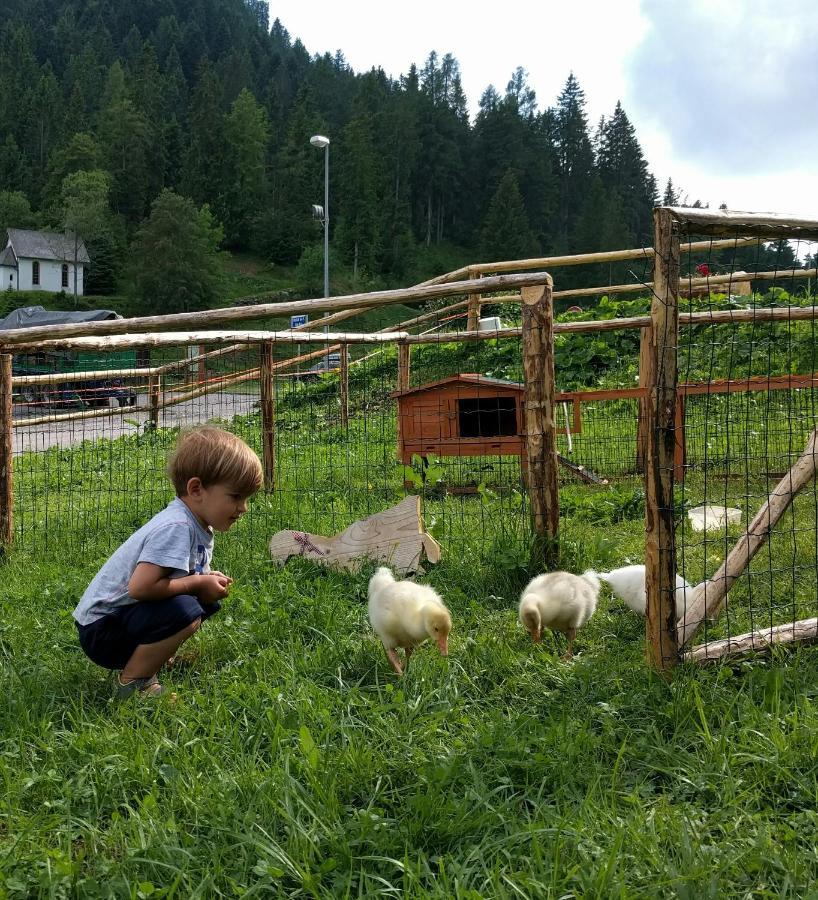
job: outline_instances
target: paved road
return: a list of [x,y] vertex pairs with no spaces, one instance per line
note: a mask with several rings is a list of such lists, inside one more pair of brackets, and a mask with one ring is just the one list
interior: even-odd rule
[[[136,432],[148,420],[148,411],[144,405],[147,400],[146,395],[139,395],[139,406],[124,408],[113,415],[96,418],[68,420],[29,426],[23,424],[26,418],[43,415],[43,408],[16,403],[13,408],[14,421],[21,423],[14,428],[14,456],[30,450],[41,451],[53,447],[71,447],[83,441],[101,438],[113,439]],[[258,395],[224,392],[205,395],[159,411],[159,426],[164,427],[202,424],[212,419],[230,420],[237,415],[247,414],[257,407]],[[47,410],[56,414],[64,414],[67,410]]]

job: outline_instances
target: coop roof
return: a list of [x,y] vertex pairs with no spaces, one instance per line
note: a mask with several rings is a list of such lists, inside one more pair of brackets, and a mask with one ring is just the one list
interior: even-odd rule
[[401,397],[432,390],[451,384],[463,384],[510,389],[520,392],[524,391],[524,385],[517,383],[475,374],[460,374],[401,391],[391,392],[391,397]]
[[90,260],[86,247],[82,239],[75,239],[75,234],[22,229],[8,229],[8,242],[12,247],[17,258],[29,258],[67,262],[75,259],[79,262],[87,264]]
[[16,309],[0,320],[0,330],[24,328],[30,327],[105,320],[122,318],[119,314],[111,310],[67,311],[46,310],[41,306],[29,306]]

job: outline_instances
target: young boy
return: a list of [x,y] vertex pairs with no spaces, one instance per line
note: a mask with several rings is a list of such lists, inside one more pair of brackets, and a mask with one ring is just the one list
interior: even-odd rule
[[80,643],[87,656],[98,665],[119,671],[117,694],[121,698],[137,692],[154,695],[164,692],[156,677],[162,665],[172,658],[178,647],[220,608],[220,600],[228,595],[232,578],[210,569],[215,531],[226,531],[247,511],[247,500],[259,490],[264,476],[258,456],[240,438],[210,425],[183,433],[168,463],[167,471],[177,493],[173,501],[119,547],[91,581],[74,612]]

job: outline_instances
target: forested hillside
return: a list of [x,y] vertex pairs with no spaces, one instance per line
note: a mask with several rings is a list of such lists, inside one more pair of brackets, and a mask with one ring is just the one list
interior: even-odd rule
[[[321,226],[311,218],[310,204],[323,202],[323,157],[307,140],[318,131],[331,137],[330,196],[333,271],[346,270],[362,283],[404,284],[463,263],[549,253],[580,252],[650,243],[651,208],[660,197],[630,121],[620,105],[591,128],[581,87],[571,73],[553,105],[540,104],[520,67],[501,91],[489,86],[470,120],[455,57],[434,54],[395,81],[380,70],[354,74],[342,55],[315,57],[276,19],[270,27],[266,3],[254,0],[6,0],[0,32],[0,227],[35,225],[77,229],[85,238],[94,261],[87,289],[104,294],[126,284],[156,306],[163,282],[135,287],[147,253],[155,264],[166,236],[179,232],[183,252],[250,251],[273,263],[314,268],[321,260]],[[211,299],[206,285],[189,291],[181,306],[201,305]],[[566,272],[560,283],[570,287],[582,273]],[[677,200],[668,182],[665,200]],[[185,277],[199,277],[195,265]]]

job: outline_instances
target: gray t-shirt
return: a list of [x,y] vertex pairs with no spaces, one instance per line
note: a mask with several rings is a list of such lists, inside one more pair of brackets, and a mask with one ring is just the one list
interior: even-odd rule
[[72,615],[81,626],[91,624],[117,608],[138,602],[128,594],[128,584],[138,563],[147,562],[172,570],[170,578],[183,577],[190,574],[202,574],[210,571],[214,540],[212,529],[204,528],[184,503],[177,497],[163,510],[157,514],[121,545],[105,563],[87,588]]

